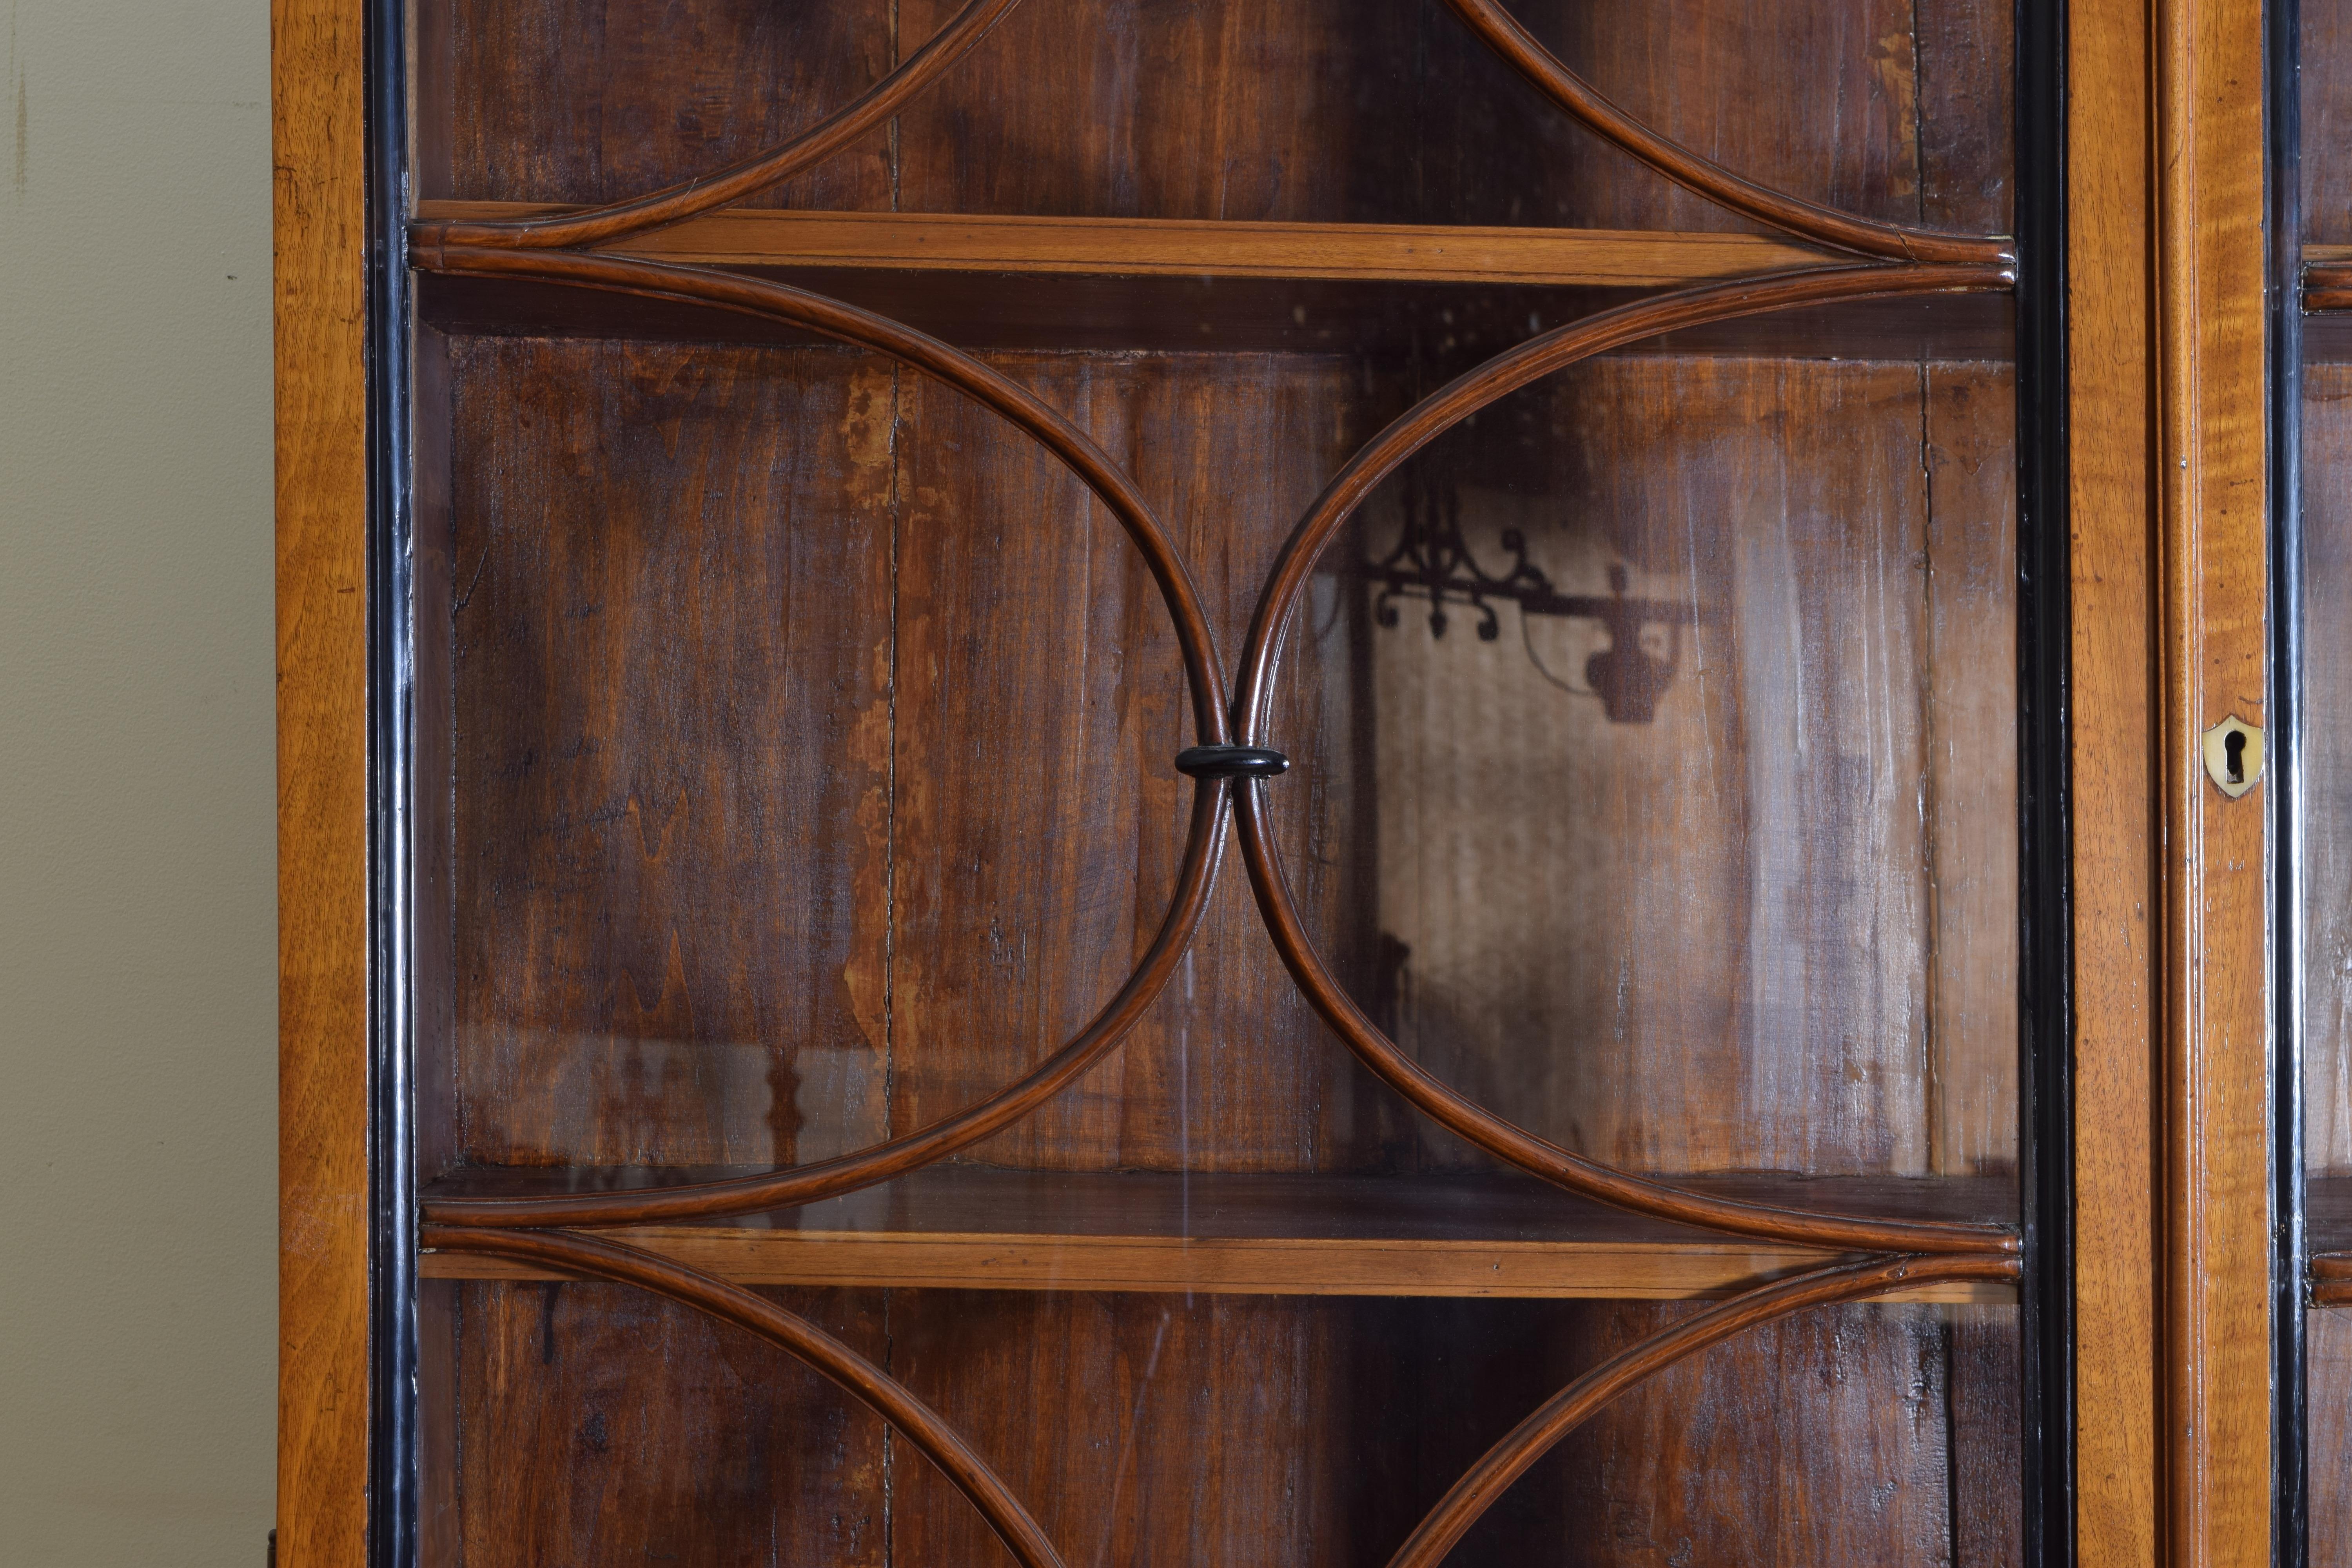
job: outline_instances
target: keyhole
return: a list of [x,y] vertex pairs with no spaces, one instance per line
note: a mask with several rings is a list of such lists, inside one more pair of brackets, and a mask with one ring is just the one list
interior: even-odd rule
[[2242,758],[2247,738],[2243,732],[2233,731],[2223,736],[2226,780],[2232,784],[2244,783]]

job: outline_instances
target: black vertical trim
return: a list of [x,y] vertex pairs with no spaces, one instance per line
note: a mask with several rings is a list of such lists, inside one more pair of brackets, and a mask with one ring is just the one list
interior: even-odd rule
[[2302,612],[2299,0],[2271,0],[2266,8],[2266,169],[2269,229],[2270,479],[2272,500],[2272,672],[2268,695],[2269,768],[2268,801],[2275,857],[2273,868],[2275,1191],[2273,1196],[2274,1561],[2286,1568],[2302,1568],[2308,1559],[2304,1280],[2305,1256],[2301,1026],[2303,991],[2301,704],[2303,697]]
[[417,1555],[416,1348],[413,1093],[412,814],[409,808],[414,724],[413,588],[410,485],[410,307],[404,228],[407,202],[404,0],[366,0],[365,130],[367,254],[368,652],[371,1088],[369,1158],[371,1218],[369,1551],[370,1568],[412,1568]]
[[2021,1298],[2025,1563],[2032,1568],[2070,1568],[2074,1561],[2071,902],[2069,699],[2071,645],[2068,508],[2070,429],[2066,355],[2064,6],[2021,0],[2016,10],[2016,225],[2019,251],[2019,729],[2021,864],[2021,1174],[2026,1268]]

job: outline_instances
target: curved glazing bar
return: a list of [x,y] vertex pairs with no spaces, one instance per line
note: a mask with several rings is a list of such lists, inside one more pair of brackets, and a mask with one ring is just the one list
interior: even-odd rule
[[1661,333],[1809,305],[1935,293],[2006,291],[2014,285],[2014,268],[2004,264],[1913,266],[1842,265],[1703,285],[1639,300],[1565,323],[1477,365],[1422,400],[1381,431],[1339,470],[1295,528],[1257,604],[1239,668],[1234,724],[1238,744],[1266,746],[1263,731],[1283,636],[1307,582],[1329,542],[1383,479],[1448,429],[1523,387],[1591,356]]
[[418,226],[416,232],[429,243],[546,249],[598,245],[673,224],[729,205],[823,163],[881,125],[965,56],[1021,0],[971,0],[917,51],[857,99],[797,136],[719,170],[653,193],[588,211],[501,222],[457,222]]
[[523,278],[655,300],[709,307],[801,328],[850,345],[872,350],[922,372],[996,413],[1055,455],[1116,517],[1146,562],[1174,625],[1192,705],[1199,745],[1228,743],[1223,678],[1213,636],[1185,564],[1137,483],[1084,432],[1034,394],[977,359],[889,318],[794,287],[710,269],[586,253],[517,251],[415,240],[412,242],[412,264],[425,270],[454,276]]
[[[817,1202],[904,1174],[1004,1130],[1082,1076],[1129,1033],[1176,971],[1208,904],[1224,838],[1226,794],[1215,780],[1198,782],[1177,883],[1153,942],[1123,985],[1086,1026],[1026,1075],[979,1103],[908,1135],[827,1161],[749,1177],[642,1191],[505,1199],[443,1199],[424,1205],[427,1220],[492,1226],[612,1226],[756,1212]],[[491,276],[525,275],[575,285],[709,305],[796,325],[890,355],[970,395],[1047,447],[1117,515],[1148,563],[1175,625],[1202,744],[1221,745],[1229,740],[1219,658],[1185,566],[1133,481],[1080,430],[1032,394],[970,356],[884,318],[782,285],[688,268],[587,255],[449,247],[422,259],[438,270]]]
[[1330,976],[1304,931],[1286,887],[1262,800],[1263,784],[1253,782],[1240,794],[1236,820],[1244,858],[1260,909],[1284,961],[1315,1008],[1376,1076],[1436,1123],[1519,1170],[1596,1200],[1654,1217],[1727,1233],[1844,1250],[1899,1250],[1926,1254],[2016,1253],[2021,1245],[2011,1228],[1985,1225],[1890,1220],[1790,1209],[1697,1194],[1572,1153],[1488,1110],[1431,1074],[1388,1038]]
[[1030,1513],[996,1472],[940,1415],[889,1374],[805,1319],[757,1295],[643,1251],[596,1237],[546,1231],[485,1230],[427,1226],[419,1238],[424,1249],[481,1254],[549,1266],[600,1280],[634,1286],[730,1323],[787,1352],[865,1405],[908,1440],[972,1502],[1023,1568],[1063,1568],[1062,1559]]
[[1213,781],[1195,785],[1193,810],[1174,900],[1143,960],[1119,991],[1085,1027],[1026,1075],[976,1104],[905,1136],[825,1161],[751,1176],[653,1189],[528,1197],[429,1200],[421,1208],[427,1222],[499,1227],[547,1226],[603,1226],[749,1214],[811,1204],[887,1181],[953,1154],[1009,1127],[1086,1074],[1129,1032],[1179,967],[1208,902],[1224,836],[1225,792]]
[[1734,213],[1824,246],[1893,261],[2014,264],[2014,248],[2004,237],[1951,234],[1863,218],[1752,183],[1651,130],[1580,79],[1509,14],[1499,0],[1446,0],[1469,30],[1577,121],[1674,182]]
[[1459,1479],[1390,1561],[1388,1568],[1434,1568],[1507,1489],[1570,1433],[1645,1378],[1751,1328],[1808,1308],[1862,1300],[1931,1282],[1970,1280],[2015,1281],[2021,1273],[2018,1258],[2001,1255],[1965,1255],[1947,1258],[1878,1258],[1799,1275],[1732,1298],[1624,1349],[1562,1390],[1513,1429]]
[[[1927,292],[2005,289],[2012,275],[2002,266],[1837,267],[1697,288],[1618,308],[1548,332],[1462,375],[1398,418],[1344,467],[1294,531],[1259,602],[1243,657],[1234,709],[1236,731],[1244,744],[1261,745],[1283,638],[1318,560],[1337,532],[1384,478],[1447,429],[1518,388],[1601,352],[1663,331],[1809,303]],[[1926,1253],[2016,1252],[2021,1243],[2007,1226],[1887,1220],[1799,1211],[1700,1194],[1576,1155],[1488,1110],[1425,1070],[1368,1017],[1333,977],[1305,930],[1285,877],[1259,780],[1237,784],[1237,826],[1258,906],[1283,960],[1313,1005],[1354,1053],[1384,1082],[1442,1126],[1517,1168],[1588,1196],[1640,1213],[1716,1230],[1844,1249]]]

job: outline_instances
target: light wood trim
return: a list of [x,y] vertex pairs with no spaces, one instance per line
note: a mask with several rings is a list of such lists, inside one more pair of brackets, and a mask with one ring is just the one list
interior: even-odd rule
[[273,85],[279,965],[279,1348],[277,1562],[284,1568],[362,1568],[367,1534],[368,1328],[365,629],[366,404],[364,384],[362,7],[352,0],[272,0]]
[[2080,0],[2070,8],[2070,202],[2075,988],[2077,1536],[2085,1568],[2252,1564],[2269,1560],[2268,1021],[2264,790],[2230,802],[2204,777],[2198,737],[2227,714],[2264,723],[2266,534],[2261,13],[2256,0]]
[[[740,1284],[1345,1296],[1671,1300],[1715,1299],[1831,1261],[1832,1253],[1731,1242],[1686,1244],[1256,1238],[744,1229],[709,1226],[646,1226],[596,1233]],[[427,1252],[420,1264],[425,1279],[562,1279],[561,1272],[485,1255]],[[2003,1286],[1958,1281],[1927,1286],[1882,1300],[1947,1302],[2014,1302],[2014,1290]]]
[[2267,789],[2229,800],[2204,774],[2200,733],[2232,714],[2257,727],[2266,723],[2268,513],[2263,121],[2264,39],[2261,0],[2158,0],[2155,27],[2156,316],[2162,694],[2158,750],[2165,914],[2162,973],[2162,1272],[2164,1559],[2177,1568],[2234,1568],[2269,1563],[2271,1543],[2269,1003],[2267,921]]
[[[610,246],[613,254],[673,262],[730,267],[782,266],[1132,275],[1213,276],[1410,281],[1462,281],[1602,287],[1660,287],[1820,264],[1824,253],[1781,239],[1740,234],[1008,216],[736,209],[703,216]],[[582,209],[533,204],[437,201],[419,204],[420,222],[508,220]]]
[[2070,412],[2072,888],[2075,1031],[2074,1056],[2076,1540],[2082,1568],[2154,1568],[2158,1552],[2154,1153],[2156,1005],[2153,943],[2156,927],[2154,724],[2150,354],[2147,14],[2145,0],[2077,0],[2069,9],[2067,218]]

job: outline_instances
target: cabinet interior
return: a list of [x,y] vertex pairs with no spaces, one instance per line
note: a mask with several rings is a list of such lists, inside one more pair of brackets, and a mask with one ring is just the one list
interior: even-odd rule
[[[1170,907],[1194,788],[1172,761],[1195,737],[1171,621],[1142,557],[1074,477],[1000,417],[886,356],[700,307],[527,282],[425,276],[417,289],[418,1180],[428,1194],[611,1190],[833,1158],[937,1122],[1032,1068],[1118,992]],[[2019,1172],[2017,388],[2011,301],[1956,296],[1791,311],[1634,343],[1534,384],[1446,434],[1383,483],[1320,562],[1283,646],[1269,733],[1293,767],[1264,787],[1289,886],[1318,950],[1357,1006],[1441,1080],[1573,1153],[1719,1191],[1843,1212],[2016,1223]],[[1703,1302],[1824,1256],[1632,1216],[1543,1187],[1416,1115],[1342,1047],[1283,967],[1231,845],[1186,961],[1139,1025],[1081,1082],[953,1161],[812,1207],[624,1233],[791,1305],[919,1392],[1007,1477],[1072,1563],[1381,1562],[1487,1446],[1573,1376]],[[964,348],[1066,415],[1137,479],[1188,566],[1230,684],[1262,587],[1295,523],[1355,450],[1448,379],[1559,323],[1677,285],[1822,258],[1709,205],[1567,121],[1433,0],[1031,0],[882,132],[745,205],[618,247],[724,267],[861,304]],[[1009,1562],[977,1513],[877,1419],[780,1351],[628,1288],[433,1253],[423,1262],[425,1550],[434,1563]],[[1457,1550],[1456,1562],[2021,1562],[2022,1401],[2015,1292],[1967,1284],[1799,1314],[1645,1382],[1549,1454]],[[856,96],[946,21],[946,0],[617,0],[561,25],[521,0],[418,0],[411,65],[420,216],[615,201],[757,152]],[[1753,180],[1863,215],[1981,234],[2011,229],[2011,6],[1984,0],[1688,0],[1627,9],[1526,0],[1517,16],[1621,106]],[[1393,575],[1436,528],[1479,564],[1631,617],[1426,602]]]

